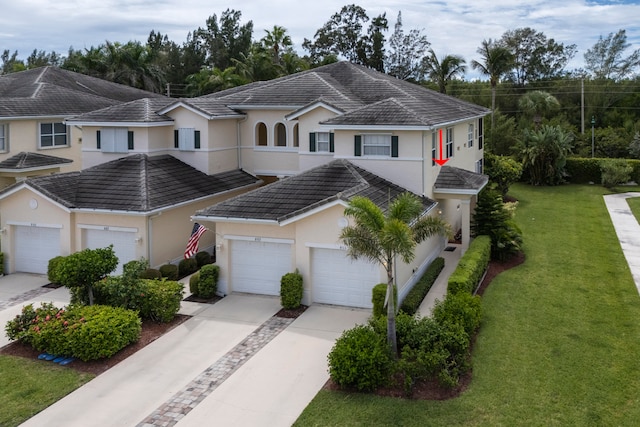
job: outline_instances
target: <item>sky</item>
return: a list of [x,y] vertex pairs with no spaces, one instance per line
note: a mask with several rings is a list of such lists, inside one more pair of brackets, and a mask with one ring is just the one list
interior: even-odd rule
[[[145,43],[151,30],[164,34],[180,45],[185,42],[189,32],[206,25],[206,19],[214,14],[219,16],[228,8],[242,12],[241,22],[254,21],[253,40],[261,39],[275,24],[286,28],[299,54],[305,54],[301,44],[305,38],[312,39],[316,31],[346,4],[355,4],[364,8],[371,19],[385,12],[390,26],[387,36],[391,36],[399,11],[405,33],[413,29],[421,30],[439,57],[449,54],[461,55],[469,63],[474,59],[481,60],[476,51],[484,39],[499,39],[505,31],[519,28],[530,27],[565,45],[576,44],[577,54],[567,68],[570,70],[584,66],[583,54],[601,37],[625,28],[630,46],[628,52],[640,48],[640,0],[434,0],[336,1],[272,0],[268,2],[252,0],[237,0],[233,2],[212,0],[58,0],[23,0],[4,2],[0,16],[0,50],[18,51],[18,57],[24,60],[34,49],[66,55],[70,47],[77,49],[96,47],[106,41],[124,43],[135,40]],[[467,74],[467,79],[473,78],[471,70]]]

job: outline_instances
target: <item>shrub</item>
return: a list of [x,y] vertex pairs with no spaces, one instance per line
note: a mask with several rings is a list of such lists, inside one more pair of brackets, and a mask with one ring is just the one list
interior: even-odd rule
[[179,262],[178,267],[178,277],[184,277],[190,275],[198,270],[198,266],[197,262],[195,258],[190,258],[188,259],[183,259]]
[[478,296],[473,296],[469,293],[461,292],[460,293],[448,294],[444,300],[436,302],[433,312],[433,318],[438,322],[442,324],[448,323],[457,324],[463,327],[466,333],[471,337],[480,325],[482,315],[480,297]]
[[595,183],[601,182],[601,178],[600,161],[603,159],[595,158],[579,158],[576,157],[572,158],[568,158],[566,164],[566,172],[568,176],[568,180],[573,183],[579,184],[592,182]]
[[[387,283],[379,283],[372,288],[372,292],[373,314],[374,317],[385,316],[387,315],[387,306],[385,303],[387,288]],[[395,305],[396,311],[398,307],[397,303],[398,299],[397,288],[394,284],[394,299]]]
[[22,313],[7,324],[6,330],[11,339],[18,339],[29,344],[37,350],[63,356],[73,356],[85,361],[109,357],[139,338],[141,327],[140,320],[135,312],[121,308],[98,305],[88,306],[71,306],[67,309],[60,309],[48,303],[34,310],[32,305],[25,306]]
[[212,298],[215,294],[217,290],[217,286],[219,274],[219,266],[213,264],[209,264],[204,266],[200,269],[200,279],[198,283],[198,293],[197,295],[203,298]]
[[197,296],[199,291],[198,288],[200,277],[200,276],[199,272],[195,272],[189,279],[189,289],[191,293],[192,294],[196,296]]
[[50,283],[59,284],[60,280],[58,270],[59,263],[66,257],[62,256],[57,256],[50,259],[48,263],[47,273],[47,277]]
[[197,263],[197,267],[200,268],[205,265],[213,263],[212,259],[211,254],[205,251],[196,252],[195,259]]
[[142,258],[138,260],[133,260],[128,262],[123,265],[123,274],[132,278],[139,278],[141,274],[149,268],[148,260]]
[[162,275],[158,269],[148,268],[141,272],[138,278],[143,279],[161,279]]
[[163,264],[159,269],[160,273],[163,278],[167,278],[169,280],[178,280],[179,275],[178,274],[178,266],[171,264]]
[[164,280],[141,280],[141,284],[139,298],[135,303],[135,309],[139,311],[140,317],[157,322],[166,323],[171,321],[176,315],[180,309],[181,302],[183,297],[184,285],[180,282]]
[[600,161],[601,177],[602,186],[611,189],[620,184],[627,183],[630,179],[633,169],[626,160],[620,159],[605,159]]
[[491,244],[491,239],[487,236],[477,236],[471,243],[469,248],[461,258],[456,268],[449,278],[447,290],[448,294],[452,294],[462,292],[473,293],[488,266],[490,256]]
[[287,273],[281,277],[281,283],[280,292],[281,300],[281,304],[284,309],[295,309],[300,307],[303,295],[303,276],[297,271],[293,273]]
[[402,303],[400,309],[406,313],[412,315],[417,311],[420,305],[436,280],[443,268],[444,268],[445,262],[444,258],[440,257],[434,259],[420,279],[408,293]]
[[352,388],[361,391],[372,391],[388,382],[393,368],[393,359],[385,335],[376,333],[373,328],[363,325],[359,325],[346,331],[339,337],[328,356],[329,371],[331,379],[341,387]]
[[510,157],[504,156],[499,156],[489,153],[485,153],[484,156],[485,166],[484,173],[488,175],[491,182],[495,183],[499,192],[501,193],[503,197],[506,196],[511,185],[519,180],[523,172],[522,164]]

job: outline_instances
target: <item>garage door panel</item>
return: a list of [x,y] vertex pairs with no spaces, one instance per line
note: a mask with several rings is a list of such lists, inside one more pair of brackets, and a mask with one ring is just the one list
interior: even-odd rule
[[85,229],[83,235],[84,237],[83,248],[93,249],[104,248],[113,245],[114,253],[118,257],[119,263],[113,274],[121,274],[123,265],[132,260],[136,260],[135,239],[136,233],[125,231],[119,231],[96,229]]
[[60,255],[60,229],[56,228],[27,226],[15,226],[14,242],[15,256],[15,260],[14,267],[17,272],[24,272],[42,274],[47,274],[48,262],[52,258]]
[[268,242],[236,240],[231,243],[231,285],[233,291],[269,295],[280,295],[280,280],[283,275],[291,271],[291,244]]
[[371,290],[380,280],[380,271],[378,265],[363,259],[354,260],[347,255],[346,251],[337,249],[312,248],[312,274],[313,298],[314,302],[365,308],[371,308]]

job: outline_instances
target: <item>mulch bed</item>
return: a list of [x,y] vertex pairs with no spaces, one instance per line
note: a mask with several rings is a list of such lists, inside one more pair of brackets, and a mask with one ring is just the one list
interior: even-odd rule
[[[414,400],[444,400],[457,397],[467,389],[472,379],[472,370],[470,370],[460,378],[457,386],[453,388],[447,388],[440,386],[437,380],[420,381],[414,385],[410,398]],[[476,295],[482,295],[495,277],[502,272],[519,265],[525,261],[525,257],[524,253],[520,252],[506,261],[490,261],[486,275],[476,291]],[[374,394],[387,397],[408,398],[403,388],[401,378],[397,378],[395,382],[399,385],[394,385],[377,389]],[[327,390],[354,392],[353,390],[345,390],[340,387],[330,379],[325,384],[323,388]],[[472,353],[476,337],[472,337],[471,351]]]
[[[97,376],[133,354],[157,339],[177,326],[189,319],[192,316],[182,315],[178,314],[171,322],[165,323],[157,323],[150,321],[143,321],[141,333],[140,337],[138,341],[126,347],[108,359],[102,359],[85,362],[76,359],[65,367],[81,372],[91,373]],[[29,345],[19,342],[12,342],[0,348],[0,354],[23,357],[35,360],[41,352],[34,349]],[[53,362],[41,361],[43,363],[51,363]]]
[[283,318],[296,318],[306,311],[306,309],[309,307],[304,305],[300,305],[298,308],[294,309],[286,309],[282,308],[275,316]]
[[214,304],[222,299],[223,297],[216,295],[215,295],[211,298],[203,298],[192,295],[188,296],[190,297],[184,298],[184,302],[185,301],[208,304]]

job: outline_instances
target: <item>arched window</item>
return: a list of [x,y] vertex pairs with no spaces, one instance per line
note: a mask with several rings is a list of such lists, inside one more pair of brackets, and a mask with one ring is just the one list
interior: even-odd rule
[[261,122],[256,125],[255,139],[256,137],[255,144],[257,146],[267,146],[267,128],[265,124]]
[[299,147],[299,127],[297,122],[294,126],[293,131],[293,147]]
[[286,128],[284,124],[282,123],[277,123],[275,126],[275,145],[278,147],[286,147],[287,145],[287,141]]

